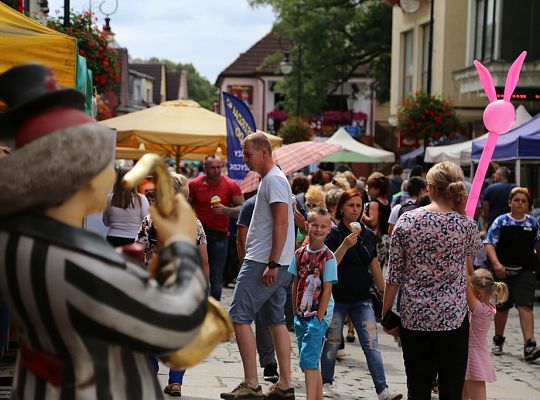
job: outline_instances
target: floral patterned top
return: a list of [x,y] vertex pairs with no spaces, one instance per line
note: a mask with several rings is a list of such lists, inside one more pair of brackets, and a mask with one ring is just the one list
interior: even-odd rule
[[[144,257],[144,263],[148,264],[153,256],[157,253],[158,249],[157,244],[157,234],[150,215],[149,213],[143,220],[139,231],[137,237],[136,241],[145,244]],[[196,219],[197,227],[198,227],[197,231],[196,242],[197,246],[202,245],[207,245],[206,236],[202,225],[199,219]]]
[[400,314],[403,326],[407,329],[421,331],[445,331],[457,329],[461,326],[467,314],[465,267],[466,256],[474,256],[482,244],[475,221],[455,212],[442,213],[428,211],[423,207],[404,213],[395,226],[391,239],[389,254],[389,269],[387,284],[401,285],[402,291]]

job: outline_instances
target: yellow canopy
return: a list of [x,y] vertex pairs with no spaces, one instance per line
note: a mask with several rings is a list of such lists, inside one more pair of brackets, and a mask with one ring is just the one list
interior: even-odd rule
[[[162,156],[165,154],[163,152],[147,150],[143,147],[136,148],[126,147],[115,147],[115,159],[136,160],[140,159],[144,154],[151,153],[155,153]],[[140,145],[143,146],[145,145]]]
[[18,64],[32,62],[38,62],[54,70],[60,87],[76,87],[77,43],[75,38],[55,31],[23,15],[0,1],[0,73]]
[[[117,146],[138,148],[140,143],[144,143],[147,151],[152,150],[163,151],[178,160],[185,158],[189,154],[191,158],[195,154],[203,155],[215,153],[219,146],[226,155],[226,121],[225,117],[204,108],[194,101],[190,100],[177,100],[161,103],[160,105],[117,117],[102,121],[100,123],[117,130]],[[282,139],[276,136],[265,133],[272,143],[273,147],[278,146],[282,143]]]

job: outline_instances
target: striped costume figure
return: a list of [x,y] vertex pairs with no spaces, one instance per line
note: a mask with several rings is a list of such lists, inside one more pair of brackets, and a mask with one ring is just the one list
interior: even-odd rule
[[172,215],[165,217],[155,214],[153,219],[163,244],[154,278],[150,278],[143,266],[119,253],[98,235],[82,229],[84,217],[104,211],[114,178],[112,165],[115,136],[110,129],[99,125],[83,112],[85,96],[73,89],[57,89],[53,75],[39,64],[23,64],[0,74],[0,100],[7,104],[8,110],[0,114],[0,142],[15,141],[15,150],[0,160],[0,295],[10,309],[19,342],[19,350],[12,389],[12,399],[155,399],[163,397],[155,373],[150,363],[150,355],[166,355],[188,345],[198,332],[206,315],[208,288],[195,243],[196,224],[193,212],[186,200],[176,199]]
[[[92,233],[75,229],[49,218],[33,215],[23,215],[3,219],[0,223],[0,291],[11,310],[18,330],[21,353],[16,371],[13,398],[30,399],[44,398],[49,399],[154,399],[162,397],[161,391],[147,355],[170,353],[188,343],[196,333],[206,313],[207,283],[198,262],[197,249],[192,245],[173,243],[161,252],[160,267],[177,271],[181,265],[181,273],[175,273],[174,283],[166,288],[149,279],[147,272],[138,265],[127,261],[100,237]],[[30,357],[32,363],[47,366],[56,365],[58,370],[43,374],[39,366],[25,365],[25,357]],[[53,361],[40,363],[40,357],[50,355]]]

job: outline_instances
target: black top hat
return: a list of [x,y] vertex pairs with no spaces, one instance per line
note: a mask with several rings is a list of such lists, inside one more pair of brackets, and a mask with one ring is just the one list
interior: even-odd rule
[[0,100],[7,104],[7,110],[0,114],[0,141],[11,141],[15,138],[18,127],[24,119],[50,108],[63,107],[84,110],[85,94],[75,89],[57,89],[45,66],[33,63],[17,65],[0,75]]

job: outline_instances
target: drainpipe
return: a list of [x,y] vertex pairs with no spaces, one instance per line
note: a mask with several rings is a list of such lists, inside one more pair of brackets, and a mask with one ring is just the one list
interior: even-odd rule
[[262,94],[263,92],[262,101],[262,127],[258,128],[264,131],[266,131],[267,127],[266,112],[266,83],[264,79],[263,79],[259,76],[256,78],[262,82]]

